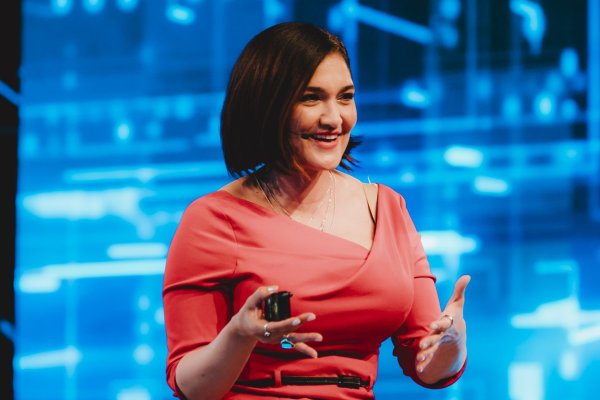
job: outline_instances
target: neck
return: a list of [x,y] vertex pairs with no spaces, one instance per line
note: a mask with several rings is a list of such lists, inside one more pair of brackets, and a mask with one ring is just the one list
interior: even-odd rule
[[335,171],[323,170],[306,176],[292,175],[286,175],[271,171],[261,176],[257,176],[254,182],[273,210],[286,215],[298,221],[311,221],[323,212],[328,213],[331,201],[335,199]]
[[313,211],[323,200],[331,189],[333,171],[319,171],[306,177],[298,175],[288,175],[276,174],[273,178],[274,194],[277,198],[277,201],[291,214],[296,212],[303,213],[308,213]]
[[[333,171],[328,170],[319,172],[306,178],[286,175],[269,174],[267,183],[257,177],[255,181],[259,189],[263,194],[266,200],[274,211],[280,212],[297,221],[324,231],[328,227],[332,226],[335,215],[335,176]],[[319,223],[319,213],[321,217]]]

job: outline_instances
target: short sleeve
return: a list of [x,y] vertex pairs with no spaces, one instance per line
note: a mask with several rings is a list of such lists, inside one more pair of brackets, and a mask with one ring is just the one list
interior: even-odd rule
[[236,261],[236,245],[235,236],[228,218],[211,199],[199,198],[185,210],[171,243],[167,257],[163,287],[163,301],[168,350],[167,365],[167,382],[176,393],[175,370],[178,362],[186,353],[211,342],[225,325],[231,316],[230,301],[230,285],[235,271]]
[[413,266],[413,280],[414,294],[412,307],[405,321],[401,327],[391,338],[394,345],[394,353],[405,375],[409,376],[419,385],[430,388],[441,388],[449,386],[457,380],[462,374],[464,367],[455,375],[432,385],[421,381],[416,372],[415,361],[420,339],[427,334],[429,324],[441,316],[441,310],[438,293],[435,286],[436,278],[431,272],[427,257],[421,242],[421,236],[417,231],[406,207],[404,199],[400,195],[399,200],[401,210],[401,221],[398,222],[402,227],[408,238],[412,254]]

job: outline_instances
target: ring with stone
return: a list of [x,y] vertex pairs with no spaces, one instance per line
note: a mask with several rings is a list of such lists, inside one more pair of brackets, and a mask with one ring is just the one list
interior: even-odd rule
[[280,342],[280,345],[282,349],[291,349],[294,347],[294,343],[289,339],[289,334],[285,334],[287,335],[284,335]]
[[271,336],[271,332],[268,329],[268,327],[269,323],[265,323],[263,327],[264,331],[264,337],[269,337]]

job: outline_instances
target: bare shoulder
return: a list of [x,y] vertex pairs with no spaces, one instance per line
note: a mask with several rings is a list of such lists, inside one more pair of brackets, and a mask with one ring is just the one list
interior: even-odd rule
[[360,193],[366,195],[367,200],[369,204],[370,210],[376,210],[377,199],[378,195],[378,185],[374,183],[364,183],[352,176],[344,172],[336,171],[336,177],[339,177],[339,180],[342,184],[342,186],[346,187],[350,192],[354,192],[356,194]]
[[372,198],[376,200],[378,195],[378,184],[376,183],[363,183],[361,182],[366,193],[367,193],[367,197]]
[[354,190],[358,190],[365,191],[369,194],[377,196],[378,186],[376,183],[364,183],[352,176],[346,173],[339,171],[335,171],[336,179],[341,182],[343,186]]

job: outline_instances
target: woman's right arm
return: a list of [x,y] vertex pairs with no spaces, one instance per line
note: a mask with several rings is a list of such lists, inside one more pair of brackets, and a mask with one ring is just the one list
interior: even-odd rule
[[[236,279],[235,270],[237,263],[237,244],[232,225],[219,202],[204,198],[190,205],[182,217],[171,243],[167,257],[163,288],[163,300],[168,349],[167,370],[167,382],[173,390],[191,400],[198,399],[220,398],[229,391],[239,376],[257,342],[277,344],[282,336],[298,328],[305,322],[314,318],[314,314],[307,313],[282,321],[269,323],[268,328],[272,335],[264,337],[264,327],[267,322],[263,319],[261,303],[271,292],[267,287],[258,288],[234,315],[231,302],[233,283]],[[295,350],[316,358],[316,351],[303,342],[321,340],[321,335],[314,333],[294,333]]]
[[[263,319],[260,304],[266,297],[278,288],[272,286],[259,288],[254,294],[250,296],[240,311],[226,324],[213,341],[202,347],[187,353],[180,361],[176,369],[176,383],[179,390],[188,400],[203,399],[220,399],[230,390],[239,376],[257,342],[278,344],[283,335],[296,330],[306,322],[315,319],[314,313],[306,313],[280,322],[269,322],[268,329],[271,334],[268,338],[264,336],[264,324],[268,323]],[[295,349],[311,357],[317,357],[316,351],[304,343],[323,340],[321,335],[316,333],[294,334]]]

